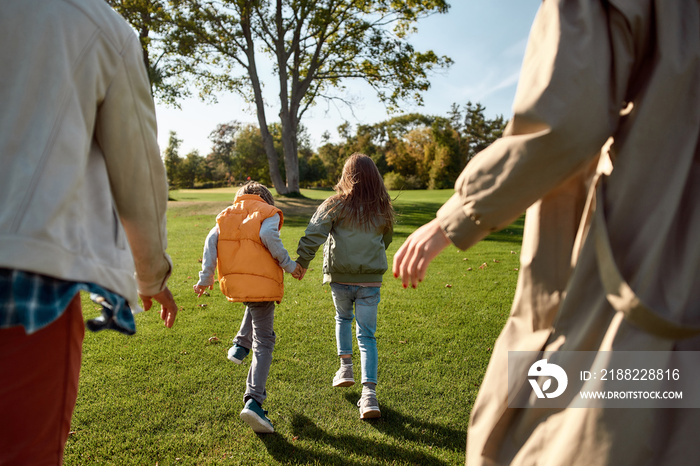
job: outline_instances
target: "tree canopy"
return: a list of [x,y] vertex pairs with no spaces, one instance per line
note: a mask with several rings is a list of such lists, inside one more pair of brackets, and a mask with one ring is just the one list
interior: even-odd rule
[[[389,189],[450,189],[466,164],[478,152],[500,137],[505,127],[504,119],[500,116],[490,119],[484,116],[484,107],[469,102],[461,108],[454,104],[447,117],[413,114],[396,117],[371,125],[361,125],[354,129],[346,123],[337,128],[342,141],[330,143],[330,134],[315,152],[311,147],[308,136],[302,126],[298,138],[300,142],[299,159],[300,185],[304,187],[331,187],[338,181],[345,161],[354,152],[363,152],[374,160]],[[205,158],[189,153],[184,160],[178,154],[181,141],[172,132],[164,156],[171,187],[212,186],[230,186],[246,181],[249,177],[265,184],[270,182],[260,128],[254,125],[235,122],[219,124],[210,136],[213,144],[210,154]],[[272,124],[269,128],[278,157],[282,157],[280,124]]]
[[[271,181],[279,193],[294,193],[299,191],[298,130],[303,116],[318,99],[333,99],[351,104],[344,93],[347,80],[358,79],[369,84],[389,110],[396,110],[400,102],[407,100],[421,101],[421,93],[429,89],[429,74],[452,63],[448,57],[439,56],[432,51],[418,52],[408,40],[419,19],[437,13],[446,13],[450,5],[443,0],[172,0],[171,13],[174,27],[167,38],[187,63],[187,70],[194,76],[203,92],[230,91],[237,92],[255,105],[264,148],[268,161]],[[271,122],[267,114],[270,108],[278,108],[286,180],[282,176],[269,126]],[[262,70],[270,62],[279,90],[279,102],[271,104],[265,100],[263,90],[265,74]]]
[[180,56],[174,48],[168,38],[174,27],[170,3],[165,0],[106,0],[108,4],[124,17],[135,30],[138,35],[142,50],[143,58],[149,77],[152,93],[155,97],[167,104],[177,106],[180,99],[191,94],[185,78],[184,64]]

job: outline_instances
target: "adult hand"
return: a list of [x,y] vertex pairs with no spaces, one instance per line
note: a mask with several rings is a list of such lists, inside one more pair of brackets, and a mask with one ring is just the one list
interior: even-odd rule
[[207,285],[209,286],[201,285],[194,285],[193,288],[194,292],[196,293],[197,297],[201,297],[201,296],[207,289],[212,290],[213,290],[213,285]]
[[171,328],[174,323],[178,309],[173,296],[169,289],[166,286],[162,291],[155,295],[151,296],[146,296],[139,294],[144,306],[144,310],[148,311],[152,306],[154,300],[161,304],[160,318],[164,321],[166,327]]
[[429,264],[437,255],[451,243],[450,239],[446,235],[440,226],[438,220],[436,219],[422,226],[410,235],[394,256],[393,263],[393,272],[395,277],[401,277],[404,289],[410,284],[414,289],[424,278]]

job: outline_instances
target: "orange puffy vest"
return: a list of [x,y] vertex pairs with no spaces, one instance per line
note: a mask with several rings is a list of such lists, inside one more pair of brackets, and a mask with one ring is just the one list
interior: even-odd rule
[[283,226],[283,215],[280,209],[268,204],[259,196],[251,194],[245,194],[238,197],[233,205],[220,213],[216,218],[219,231],[217,250],[217,267],[220,289],[230,302],[246,302],[281,301],[284,291],[284,271],[260,239],[260,228],[264,220],[279,213],[280,219],[279,228]]

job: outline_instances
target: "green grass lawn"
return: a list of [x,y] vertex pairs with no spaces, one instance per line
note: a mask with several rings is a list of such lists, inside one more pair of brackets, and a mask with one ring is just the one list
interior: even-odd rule
[[[277,340],[265,404],[277,433],[257,436],[239,419],[250,356],[239,366],[226,360],[226,352],[239,327],[244,305],[227,302],[218,289],[198,299],[191,289],[197,280],[204,238],[215,222],[215,215],[229,204],[236,192],[232,188],[202,191],[173,191],[168,214],[169,251],[175,266],[169,285],[180,308],[174,328],[165,329],[155,311],[136,315],[137,334],[129,337],[112,332],[86,333],[79,395],[65,452],[65,464],[205,465],[210,464],[455,465],[464,463],[468,417],[497,336],[506,319],[515,289],[523,221],[491,236],[465,253],[451,246],[431,263],[427,278],[417,289],[406,289],[387,271],[378,316],[379,383],[377,393],[383,417],[373,421],[360,421],[356,405],[362,385],[339,389],[330,386],[339,362],[335,353],[334,312],[329,287],[321,284],[322,249],[301,283],[286,275],[285,299],[277,308],[275,325]],[[388,250],[389,261],[411,231],[434,217],[436,211],[451,194],[451,190],[391,192],[398,218],[393,242]],[[303,189],[304,199],[277,199],[286,219],[280,236],[294,259],[297,244],[316,206],[332,192]],[[84,296],[83,303],[86,319],[98,315],[100,310]],[[355,343],[355,363],[359,367],[359,354]]]

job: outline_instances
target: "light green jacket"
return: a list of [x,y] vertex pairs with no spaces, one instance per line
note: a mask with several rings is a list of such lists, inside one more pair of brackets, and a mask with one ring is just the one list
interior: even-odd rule
[[340,220],[337,212],[329,211],[329,203],[325,202],[317,210],[307,226],[304,237],[300,239],[297,251],[298,257],[297,262],[306,269],[321,245],[325,243],[323,268],[324,278],[324,283],[372,283],[381,282],[384,274],[388,268],[386,250],[391,242],[393,234],[393,227],[382,232],[382,227],[369,231],[359,228],[353,228]]

